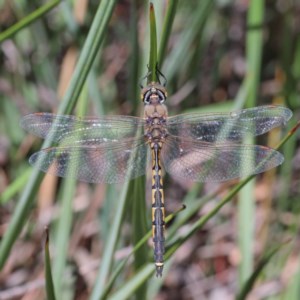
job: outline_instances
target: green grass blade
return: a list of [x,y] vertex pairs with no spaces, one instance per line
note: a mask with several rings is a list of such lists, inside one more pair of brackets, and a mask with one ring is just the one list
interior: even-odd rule
[[109,232],[109,237],[106,244],[97,276],[92,293],[89,300],[97,300],[101,298],[105,291],[105,284],[109,275],[113,263],[115,248],[116,250],[120,230],[125,210],[126,204],[126,200],[128,192],[129,186],[129,182],[125,182],[122,188],[118,205],[115,215],[114,221],[111,228]]
[[252,0],[249,7],[247,24],[246,49],[247,70],[247,74],[251,75],[252,83],[251,88],[248,97],[246,105],[248,107],[252,107],[256,105],[257,91],[259,80],[260,82],[261,63],[263,44],[263,30],[264,16],[264,12],[265,0]]
[[[247,72],[249,79],[249,87],[245,105],[247,107],[252,107],[256,105],[258,85],[260,79],[261,61],[263,42],[263,34],[261,25],[263,24],[264,8],[264,1],[260,0],[254,0],[249,3],[248,19],[247,21],[248,29],[246,39]],[[249,277],[253,270],[254,260],[253,247],[254,249],[254,223],[250,221],[254,219],[255,211],[254,191],[255,181],[248,183],[239,195],[240,200],[238,203],[238,241],[241,254],[243,258],[241,261],[239,268],[239,284],[243,285],[244,281]],[[253,139],[245,141],[248,144],[253,144]]]
[[158,79],[156,74],[157,56],[157,39],[156,22],[154,6],[152,2],[150,4],[149,16],[150,24],[150,46],[149,65],[149,70],[151,73],[149,77],[149,79],[150,79],[148,83],[151,81],[156,83]]
[[245,281],[249,276],[253,270],[254,260],[254,229],[254,223],[250,220],[254,220],[255,214],[255,201],[254,197],[255,179],[246,185],[244,189],[240,192],[239,197],[238,205],[237,205],[238,239],[239,250],[240,250],[242,257],[239,267],[239,286],[243,285]]
[[[147,213],[145,198],[145,176],[141,177],[131,181],[132,193],[129,192],[131,189],[128,190],[127,198],[128,208],[132,207],[131,211],[132,229],[132,239],[133,245],[137,244],[141,238],[145,236],[147,232],[147,221],[146,211]],[[138,72],[140,61],[138,38],[138,28],[136,25],[138,21],[138,14],[137,10],[138,6],[138,2],[135,0],[131,5],[131,30],[130,35],[132,43],[132,52],[130,66],[130,71],[129,98],[133,103],[134,113],[136,113],[141,103],[138,96],[139,92],[137,84],[138,80]],[[137,270],[142,266],[143,266],[148,259],[148,248],[146,244],[144,244],[134,252],[134,269]],[[136,292],[135,299],[144,299],[147,291],[147,285],[145,282]]]
[[55,291],[53,281],[51,267],[51,262],[49,248],[49,233],[47,228],[46,231],[46,239],[44,249],[45,269],[45,278],[46,288],[47,300],[54,300],[56,299],[55,295]]
[[[138,178],[132,182],[133,186],[133,193],[128,195],[132,208],[132,214],[133,236],[133,245],[136,245],[147,233],[147,221],[146,211],[147,213],[145,198],[145,176],[141,176],[143,177]],[[148,260],[148,255],[149,249],[146,243],[139,248],[139,249],[134,252],[134,269],[139,270]],[[136,292],[136,299],[144,299],[147,291],[147,285],[143,284]]]
[[29,25],[54,8],[55,7],[62,1],[60,0],[54,0],[48,3],[47,3],[24,18],[0,34],[0,43],[9,38],[19,31],[25,27]]
[[[62,298],[62,288],[64,281],[64,272],[66,268],[66,264],[68,249],[69,241],[71,230],[73,217],[72,210],[73,205],[73,200],[75,192],[76,182],[74,178],[69,177],[63,181],[62,192],[62,199],[60,215],[58,220],[58,224],[56,229],[55,244],[55,249],[57,254],[55,257],[53,269],[54,280],[54,284],[57,294],[58,298]],[[71,173],[74,169],[70,167],[68,171]]]

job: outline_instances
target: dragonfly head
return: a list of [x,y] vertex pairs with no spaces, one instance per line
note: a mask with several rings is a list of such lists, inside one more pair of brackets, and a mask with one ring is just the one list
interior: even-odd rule
[[143,88],[141,94],[141,98],[145,105],[150,105],[148,104],[156,105],[164,103],[167,97],[167,92],[165,88],[165,87],[160,84],[155,82],[151,82],[149,85]]

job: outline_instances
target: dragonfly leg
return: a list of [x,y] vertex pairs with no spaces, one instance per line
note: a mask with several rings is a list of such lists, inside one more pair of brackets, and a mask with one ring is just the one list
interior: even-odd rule
[[[158,63],[156,63],[156,75],[160,84],[161,84],[165,87],[167,84],[167,80],[163,73],[159,70],[158,65]],[[161,83],[160,77],[162,77],[164,81],[165,82]]]

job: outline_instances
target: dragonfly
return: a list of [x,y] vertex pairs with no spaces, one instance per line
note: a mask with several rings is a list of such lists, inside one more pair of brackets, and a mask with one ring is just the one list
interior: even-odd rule
[[57,115],[45,112],[26,115],[21,120],[21,125],[24,129],[37,136],[45,139],[50,138],[57,146],[41,150],[35,153],[29,158],[29,162],[40,170],[61,177],[73,177],[81,181],[91,183],[106,183],[110,184],[123,182],[145,174],[147,167],[147,161],[151,161],[152,191],[152,235],[156,276],[162,276],[164,264],[165,242],[165,215],[164,190],[162,168],[169,174],[182,180],[197,182],[220,182],[261,173],[282,164],[284,160],[283,154],[269,147],[244,143],[245,138],[261,135],[276,127],[285,125],[293,114],[288,108],[270,105],[246,109],[228,113],[190,113],[173,116],[168,116],[168,111],[165,103],[167,99],[166,81],[164,76],[159,72],[157,82],[152,82],[141,88],[141,99],[144,105],[144,117],[139,117],[119,115],[80,118],[70,115]]

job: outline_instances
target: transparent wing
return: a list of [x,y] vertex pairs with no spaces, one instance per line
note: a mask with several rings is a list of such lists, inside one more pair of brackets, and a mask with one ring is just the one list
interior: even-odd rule
[[51,135],[53,141],[57,142],[64,141],[65,145],[67,143],[79,142],[81,144],[93,144],[112,141],[116,141],[122,138],[132,138],[136,136],[137,130],[142,128],[144,124],[144,119],[130,116],[104,116],[100,118],[78,118],[74,116],[64,115],[57,115],[49,113],[37,113],[24,116],[21,120],[20,125],[26,130],[39,137],[45,138]]
[[201,141],[210,142],[232,140],[239,140],[247,135],[257,136],[269,131],[273,128],[283,125],[291,118],[292,113],[288,108],[277,106],[260,106],[262,107],[257,107],[229,113],[193,114],[184,114],[168,118],[167,123],[168,132],[173,135],[187,138],[196,139]]
[[279,165],[283,162],[284,158],[280,153],[270,148],[256,145],[242,145],[226,142],[216,144],[198,141],[194,142],[188,139],[169,136],[163,145],[162,154],[162,162],[167,172],[176,177],[198,182],[219,181],[225,181],[231,179],[242,177],[263,172]]
[[106,143],[99,145],[88,145],[69,147],[55,147],[44,149],[33,154],[30,158],[29,162],[36,167],[45,172],[62,177],[74,177],[81,181],[93,183],[105,182],[108,183],[115,183],[120,182],[143,175],[146,167],[148,147],[142,139],[137,140],[129,140],[118,143]]

